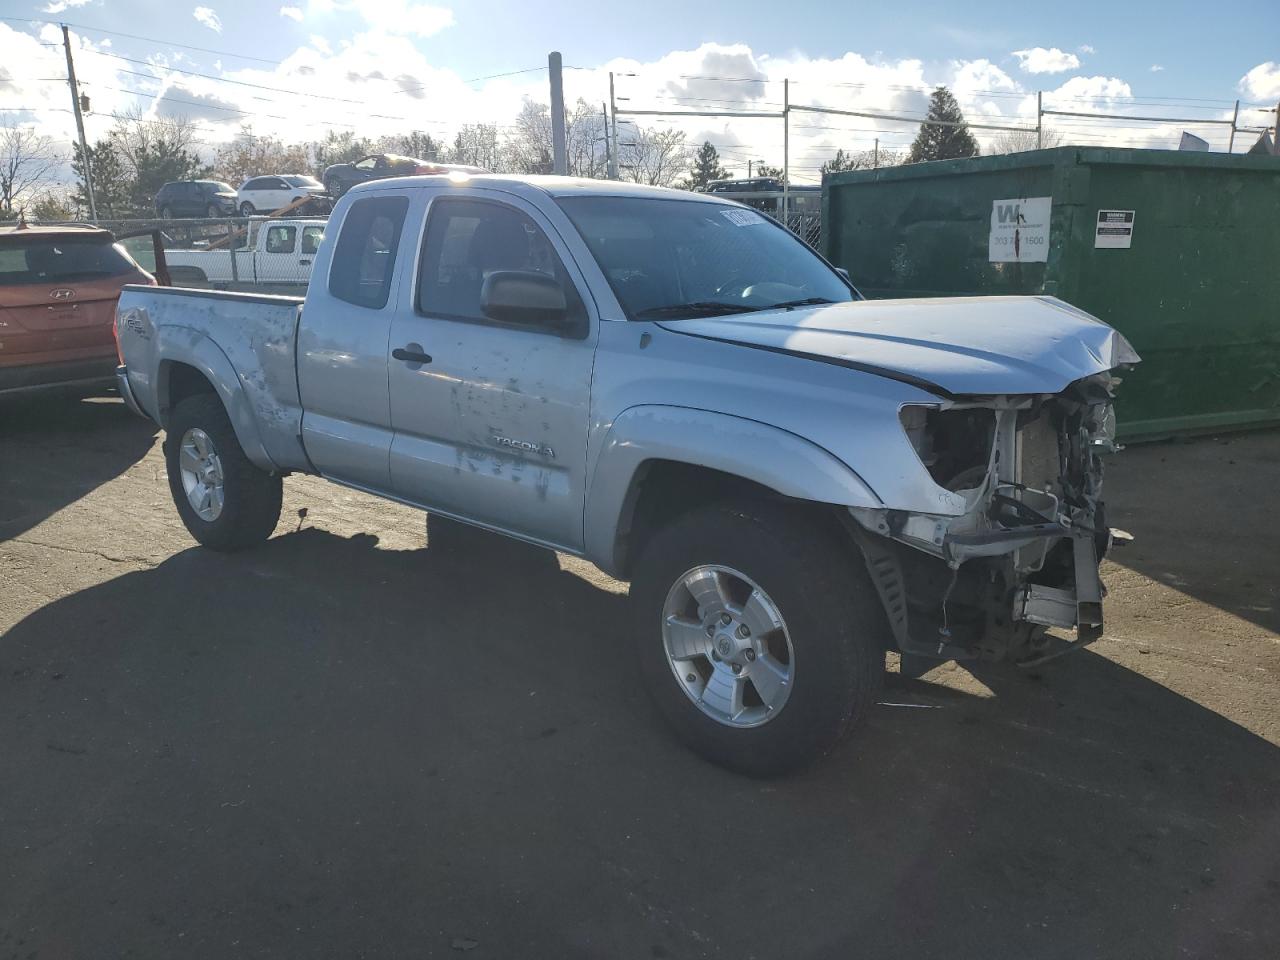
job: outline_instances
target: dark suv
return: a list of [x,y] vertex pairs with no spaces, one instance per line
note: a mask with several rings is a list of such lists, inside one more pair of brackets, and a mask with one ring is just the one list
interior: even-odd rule
[[223,217],[235,215],[237,198],[236,190],[224,182],[208,180],[166,182],[155,196],[155,209],[162,218],[167,219],[178,217]]

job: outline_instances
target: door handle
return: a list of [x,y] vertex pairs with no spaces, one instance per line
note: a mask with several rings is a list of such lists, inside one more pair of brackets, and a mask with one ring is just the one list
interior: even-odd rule
[[406,347],[397,348],[392,351],[392,358],[410,363],[424,364],[432,362],[432,357],[421,350],[420,346],[416,344],[411,344]]
[[300,259],[299,262],[300,265],[311,265],[312,260],[306,259]]

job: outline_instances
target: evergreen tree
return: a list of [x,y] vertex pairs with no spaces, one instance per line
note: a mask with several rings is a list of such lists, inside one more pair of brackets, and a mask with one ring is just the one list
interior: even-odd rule
[[728,178],[731,173],[721,166],[718,152],[715,147],[710,141],[706,141],[694,155],[689,177],[685,183],[686,189],[702,191],[713,181]]
[[757,163],[754,169],[754,176],[759,177],[765,177],[779,179],[783,179],[783,169],[780,167],[767,165],[762,161]]
[[[128,217],[132,212],[129,200],[132,186],[131,177],[111,139],[104,138],[88,148],[96,205],[99,217],[107,219]],[[72,168],[78,179],[72,199],[79,210],[87,213],[89,209],[83,160],[80,145],[75,143]]]
[[[926,119],[921,125],[919,132],[911,146],[907,163],[977,156],[980,151],[977,143],[965,124],[965,119],[955,98],[947,88],[940,86],[933,91]],[[944,127],[943,123],[959,125]]]

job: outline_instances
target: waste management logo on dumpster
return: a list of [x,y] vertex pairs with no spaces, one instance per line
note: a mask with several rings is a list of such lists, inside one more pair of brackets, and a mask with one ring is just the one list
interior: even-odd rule
[[1052,197],[1034,197],[993,201],[989,235],[989,261],[993,263],[1010,262],[1047,262],[1052,202]]

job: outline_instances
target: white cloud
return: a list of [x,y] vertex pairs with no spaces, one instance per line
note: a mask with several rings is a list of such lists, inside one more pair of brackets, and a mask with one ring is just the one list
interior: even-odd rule
[[55,14],[60,13],[68,9],[82,7],[92,1],[90,0],[52,0],[43,8],[43,12]]
[[1275,102],[1280,99],[1280,62],[1264,62],[1254,67],[1240,79],[1238,87],[1251,100]]
[[309,39],[312,46],[317,50],[323,54],[328,55],[332,55],[332,49],[327,40],[322,36],[318,34],[312,34]]
[[1034,74],[1057,73],[1075,69],[1080,66],[1080,59],[1074,54],[1055,48],[1035,47],[1023,50],[1013,51],[1012,55],[1019,59],[1019,66],[1022,71]]
[[222,33],[222,23],[217,13],[212,8],[201,6],[196,6],[193,11],[193,18],[206,27],[218,33]]
[[1096,52],[1095,48],[1089,44],[1082,44],[1077,48],[1079,53],[1088,55]]
[[291,19],[297,22],[301,22],[303,18],[303,12],[301,8],[296,6],[282,6],[279,10],[279,16]]
[[1163,65],[1158,64],[1154,64],[1149,67],[1149,72],[1155,73],[1164,71],[1165,69]]

